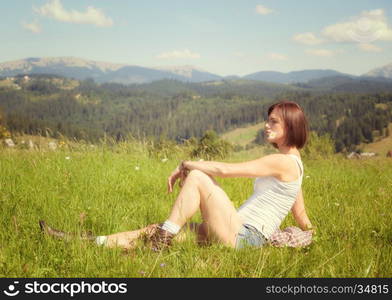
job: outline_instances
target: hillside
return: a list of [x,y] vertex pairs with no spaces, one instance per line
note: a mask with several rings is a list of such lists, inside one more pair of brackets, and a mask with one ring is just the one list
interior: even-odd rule
[[234,129],[221,135],[222,139],[226,140],[235,145],[239,145],[243,147],[247,147],[246,146],[251,144],[255,139],[257,134],[260,130],[264,128],[264,122],[253,125],[251,125]]
[[[180,142],[193,136],[198,137],[202,136],[206,130],[212,129],[219,133],[244,124],[262,121],[263,104],[268,102],[269,93],[263,97],[263,85],[259,90],[258,95],[247,96],[238,94],[241,90],[250,91],[244,86],[236,86],[237,93],[228,94],[221,87],[204,89],[201,85],[183,83],[179,81],[157,81],[150,84],[133,86],[127,86],[116,84],[109,84],[99,85],[90,81],[77,81],[73,88],[65,89],[65,83],[63,87],[57,84],[58,78],[47,77],[41,76],[16,77],[11,81],[5,78],[0,82],[4,82],[0,95],[0,106],[6,117],[7,127],[13,132],[22,132],[26,134],[44,134],[48,129],[56,136],[64,135],[73,138],[96,141],[107,135],[113,137],[118,141],[130,135],[140,138],[145,137],[158,138],[162,136],[166,138]],[[275,88],[275,95],[285,89]]]
[[[308,117],[311,129],[321,135],[328,133],[334,141],[336,151],[354,151],[362,143],[374,142],[375,132],[384,136],[386,127],[392,120],[392,94],[387,91],[376,92],[373,86],[381,81],[368,81],[373,84],[364,84],[360,94],[354,91],[337,93],[293,86],[240,79],[225,80],[199,83],[186,83],[175,80],[163,80],[141,85],[125,85],[110,83],[98,84],[90,80],[81,81],[56,76],[36,75],[0,79],[0,111],[3,116],[3,123],[13,133],[44,135],[48,132],[54,137],[65,136],[80,140],[97,141],[105,137],[112,137],[116,142],[131,136],[138,138],[169,139],[180,143],[192,137],[201,137],[209,129],[221,134],[237,128],[249,127],[245,124],[259,124],[265,120],[267,110],[271,103],[283,99],[294,101],[301,105]],[[241,146],[248,144],[257,131],[258,126],[238,130],[228,136]]]
[[364,152],[373,152],[378,154],[381,156],[386,156],[387,152],[391,150],[392,150],[392,123],[390,123],[388,128],[389,128],[390,135],[389,136],[385,138],[381,138],[381,139],[375,142],[367,144],[363,144],[361,145],[363,148]]
[[356,78],[347,76],[331,76],[320,79],[316,79],[310,80],[305,83],[297,83],[292,85],[298,87],[305,89],[310,89],[316,91],[320,91],[330,93],[340,93],[344,92],[360,94],[365,93],[392,92],[392,79],[377,77],[378,78],[366,77],[360,77]]

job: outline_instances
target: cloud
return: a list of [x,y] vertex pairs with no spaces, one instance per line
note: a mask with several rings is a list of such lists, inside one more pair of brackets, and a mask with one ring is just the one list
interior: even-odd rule
[[256,13],[262,15],[266,15],[274,12],[275,11],[262,5],[256,5]]
[[185,50],[176,50],[169,52],[165,52],[160,54],[156,56],[156,58],[163,59],[170,59],[175,58],[173,59],[180,58],[188,58],[195,59],[200,58],[200,54],[192,52],[188,49],[183,49]]
[[362,44],[358,44],[358,46],[362,51],[369,52],[380,52],[384,51],[380,48],[374,45],[365,43],[360,43]]
[[359,16],[351,17],[348,21],[327,26],[323,29],[322,34],[331,41],[336,42],[349,42],[370,43],[376,40],[385,41],[392,41],[392,29],[389,25],[383,9],[374,9],[376,10],[362,11]]
[[37,34],[41,32],[42,30],[40,25],[35,21],[28,23],[22,22],[22,27],[27,30],[33,32],[31,33]]
[[103,12],[99,9],[89,6],[85,12],[75,11],[77,10],[71,10],[67,11],[62,5],[61,0],[49,0],[51,1],[38,8],[34,8],[34,11],[41,15],[63,22],[81,24],[90,24],[101,27],[109,27],[113,25],[113,22],[111,18],[105,16]]
[[337,54],[342,53],[344,52],[340,50],[336,51],[329,50],[325,49],[309,49],[304,52],[310,55],[324,57],[331,57],[336,55]]
[[297,42],[300,43],[307,45],[317,45],[323,43],[323,40],[316,37],[313,33],[307,32],[308,33],[303,33],[294,35],[292,39]]
[[271,59],[274,60],[287,60],[287,56],[281,54],[275,53],[271,53],[267,56]]

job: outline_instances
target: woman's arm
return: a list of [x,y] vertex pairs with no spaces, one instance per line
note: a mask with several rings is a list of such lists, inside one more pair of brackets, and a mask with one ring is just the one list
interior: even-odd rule
[[293,214],[295,220],[302,230],[308,230],[312,229],[312,225],[307,215],[304,203],[302,189],[300,189],[295,202],[291,210]]
[[194,170],[199,170],[211,176],[226,177],[249,177],[270,176],[274,176],[279,178],[283,175],[287,176],[289,174],[297,174],[297,169],[293,168],[294,164],[293,160],[282,154],[271,154],[255,160],[239,163],[229,163],[210,161],[184,161],[181,166],[189,171]]

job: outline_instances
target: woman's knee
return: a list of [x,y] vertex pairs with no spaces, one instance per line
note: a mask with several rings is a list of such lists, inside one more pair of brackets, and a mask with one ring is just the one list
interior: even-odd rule
[[189,179],[195,181],[200,184],[207,185],[212,184],[216,186],[220,186],[219,185],[214,178],[207,174],[199,170],[191,170],[188,175],[187,177],[187,181]]
[[209,176],[203,172],[199,170],[192,170],[188,173],[187,178],[187,179],[196,180],[200,180],[204,179]]

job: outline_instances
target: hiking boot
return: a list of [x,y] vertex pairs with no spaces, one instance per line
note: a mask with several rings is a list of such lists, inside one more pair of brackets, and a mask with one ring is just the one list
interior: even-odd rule
[[171,246],[173,238],[175,237],[175,235],[161,228],[162,224],[160,224],[153,233],[150,238],[151,244],[151,249],[156,252],[158,252],[167,248]]
[[146,230],[140,235],[140,239],[145,243],[146,243],[150,242],[152,237],[155,233],[159,224],[150,224],[152,225],[148,225]]
[[90,230],[86,233],[83,233],[79,236],[76,235],[72,233],[69,233],[53,228],[46,224],[46,222],[40,219],[39,224],[42,232],[48,235],[59,239],[68,240],[68,241],[72,239],[79,238],[83,240],[95,241],[95,237]]

